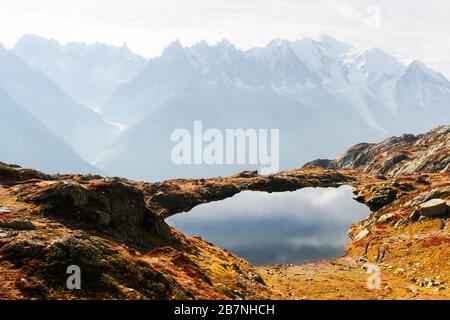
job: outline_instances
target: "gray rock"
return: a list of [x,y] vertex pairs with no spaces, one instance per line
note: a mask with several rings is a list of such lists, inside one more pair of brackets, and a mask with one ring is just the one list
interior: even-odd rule
[[359,233],[355,236],[354,240],[357,241],[362,239],[368,235],[369,234],[369,230],[367,229],[362,229],[362,230],[358,232]]
[[420,217],[420,215],[419,210],[414,210],[409,217],[410,220],[413,221],[418,221]]
[[387,223],[391,221],[395,218],[395,214],[391,213],[387,213],[389,214],[385,214],[380,217],[377,222],[382,224]]
[[447,205],[446,201],[441,199],[433,199],[419,205],[419,212],[422,216],[429,217],[442,216],[446,215],[450,212],[450,208]]
[[390,188],[386,188],[376,192],[374,196],[367,201],[367,205],[368,205],[371,211],[376,211],[389,204],[396,200],[397,196],[396,191]]
[[399,220],[395,223],[394,227],[397,228],[408,223],[409,219],[408,217],[405,217]]
[[433,189],[425,193],[422,193],[406,203],[404,204],[407,206],[417,206],[421,204],[430,200],[440,198],[444,198],[450,195],[450,186],[446,187]]
[[19,233],[19,231],[8,231],[0,230],[0,239],[2,239],[14,237],[18,235]]

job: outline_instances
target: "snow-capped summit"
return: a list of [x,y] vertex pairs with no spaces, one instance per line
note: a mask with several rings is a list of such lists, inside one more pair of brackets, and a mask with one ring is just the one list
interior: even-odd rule
[[[205,90],[222,88],[255,91],[271,90],[281,94],[288,95],[293,92],[298,95],[299,90],[307,89],[318,83],[318,78],[315,72],[308,69],[295,53],[290,44],[251,49],[246,51],[237,48],[225,39],[215,44],[210,45],[204,41],[195,44],[189,47],[183,47],[179,40],[175,41],[165,48],[161,56],[150,60],[142,72],[129,82],[123,85],[107,100],[102,109],[106,117],[114,121],[122,121],[126,124],[132,124],[155,109],[155,103],[159,103],[174,94],[188,88],[196,87]],[[133,97],[133,103],[126,102],[131,93]],[[128,106],[124,107],[125,102]]]
[[223,39],[216,44],[217,47],[222,48],[228,48],[230,47],[235,48],[234,44],[230,43],[228,40],[224,38],[225,39]]
[[39,68],[49,77],[56,82],[70,95],[81,104],[94,108],[100,106],[114,91],[118,85],[128,81],[145,66],[145,59],[132,53],[126,45],[119,47],[98,43],[89,45],[84,43],[71,42],[64,46],[60,45],[56,40],[51,40],[32,35],[26,35],[17,42],[12,51],[33,67]]
[[343,56],[342,62],[343,70],[347,84],[352,88],[378,101],[382,108],[386,108],[386,111],[396,115],[397,109],[395,98],[396,84],[406,69],[405,66],[396,59],[378,48],[368,48],[370,49],[357,50]]
[[[382,123],[383,112],[395,116],[398,109],[398,92],[409,73],[413,73],[414,63],[407,68],[399,60],[377,48],[359,50],[346,43],[329,36],[322,36],[316,39],[308,38],[293,41],[281,39],[274,39],[264,47],[251,48],[245,51],[238,49],[226,39],[211,46],[204,40],[190,47],[183,47],[179,40],[174,41],[164,51],[161,57],[153,59],[140,74],[117,91],[104,105],[105,114],[116,121],[123,120],[127,123],[134,122],[153,109],[153,103],[149,103],[149,108],[144,106],[147,100],[155,101],[162,96],[167,97],[194,84],[213,88],[229,86],[242,90],[272,90],[280,94],[290,96],[300,102],[310,103],[311,89],[324,90],[342,101],[352,109],[364,116],[368,124],[384,132],[390,129]],[[139,101],[140,111],[136,111],[133,105],[127,104],[127,108],[131,111],[129,117],[121,110],[132,87],[153,88],[133,93],[133,101]],[[444,76],[436,74],[420,63],[422,72],[431,80],[444,84],[448,82]]]
[[381,50],[377,48],[371,48],[352,55],[349,59],[353,60],[353,63],[365,74],[367,78],[373,77],[378,80],[381,77],[386,77],[395,76],[402,73],[405,69],[405,66],[396,59]]
[[438,101],[450,97],[450,82],[440,73],[438,73],[427,67],[425,64],[418,60],[414,60],[407,68],[398,82],[398,97],[397,95],[398,102],[405,105],[414,103],[422,106],[426,106],[435,101]]
[[407,72],[405,72],[411,76],[418,78],[422,78],[425,77],[427,81],[444,86],[449,86],[450,83],[444,75],[440,73],[434,71],[426,66],[422,61],[418,60],[413,60],[409,66]]
[[176,39],[176,40],[170,43],[163,51],[162,57],[163,56],[171,55],[173,54],[177,54],[181,52],[184,52],[184,49],[179,39]]
[[40,69],[45,69],[50,62],[59,54],[62,48],[60,44],[56,40],[43,38],[35,35],[27,34],[18,40],[13,49],[13,51],[15,54],[23,59],[32,67]]
[[351,45],[345,42],[339,40],[333,37],[327,35],[323,35],[319,37],[317,41],[327,47],[329,51],[330,52],[336,56],[344,53],[349,51],[352,47]]

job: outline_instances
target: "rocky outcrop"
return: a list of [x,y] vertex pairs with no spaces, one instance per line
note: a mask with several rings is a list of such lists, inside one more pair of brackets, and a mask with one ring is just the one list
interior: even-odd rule
[[337,169],[340,168],[348,168],[361,169],[364,173],[371,174],[383,174],[395,176],[405,175],[422,172],[428,172],[432,173],[441,172],[450,172],[450,126],[442,126],[433,130],[428,133],[415,136],[410,134],[406,134],[399,137],[392,137],[380,143],[374,144],[363,143],[350,148],[337,158],[333,160],[328,160],[320,159],[305,164],[305,168],[314,166]]
[[0,162],[0,179],[3,184],[7,184],[11,182],[16,184],[20,182],[35,179],[48,180],[52,180],[51,176],[45,174],[35,170],[31,169],[22,168],[19,166]]
[[40,206],[44,215],[53,217],[60,221],[71,223],[82,224],[86,228],[103,231],[104,230],[121,237],[125,241],[144,246],[152,246],[169,244],[176,245],[176,239],[172,237],[169,228],[162,219],[155,216],[147,206],[144,197],[144,193],[138,187],[113,179],[96,179],[84,181],[74,181],[65,176],[61,181],[56,176],[53,182],[44,181],[38,182],[31,188],[32,192],[20,193],[20,198],[24,201],[36,204]]
[[231,197],[239,192],[246,191],[280,192],[293,191],[307,187],[338,187],[345,184],[350,185],[356,182],[356,179],[351,171],[343,173],[335,170],[293,170],[288,172],[281,172],[274,175],[264,176],[260,175],[255,172],[244,172],[234,176],[228,177],[222,177],[207,179],[186,179],[170,180],[163,183],[151,184],[147,184],[143,186],[143,190],[146,196],[146,203],[152,212],[164,218],[166,218],[178,213],[185,212],[200,204],[220,200]]

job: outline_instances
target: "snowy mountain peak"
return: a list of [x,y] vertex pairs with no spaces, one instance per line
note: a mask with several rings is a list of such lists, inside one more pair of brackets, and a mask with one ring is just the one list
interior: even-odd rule
[[421,106],[426,106],[439,101],[450,98],[450,83],[447,78],[440,73],[438,73],[429,68],[422,62],[418,60],[413,60],[405,71],[403,75],[399,80],[397,86],[398,90],[397,99],[400,103],[407,105],[417,104]]
[[410,63],[410,67],[413,68],[418,68],[422,70],[428,70],[428,68],[426,66],[421,60],[416,59],[414,60]]
[[48,39],[37,35],[31,34],[26,34],[20,38],[15,45],[20,44],[18,45],[25,44],[32,44],[41,45],[45,43],[47,44],[51,44],[55,46],[60,46],[60,43],[56,40],[52,39]]
[[224,48],[231,48],[229,47],[235,48],[235,46],[228,41],[228,40],[224,38],[225,39],[223,39],[216,44],[217,47]]
[[319,50],[326,51],[328,54],[336,56],[349,52],[353,48],[349,44],[336,39],[330,36],[324,35],[314,38],[306,37],[302,39],[293,41],[288,40],[279,38],[274,39],[268,43],[267,47],[287,46],[288,45],[295,49],[297,48],[301,48],[301,50],[306,50],[315,51]]
[[428,81],[432,82],[446,86],[449,86],[450,84],[448,80],[443,74],[436,72],[430,68],[427,67],[422,61],[418,60],[413,60],[409,66],[408,65],[407,73],[411,76],[415,77],[418,79],[420,78],[425,79],[425,77]]
[[127,46],[114,46],[98,42],[94,44],[71,42],[62,47],[58,41],[31,35],[25,35],[13,47],[12,52],[23,60],[29,65],[40,70],[59,85],[64,91],[81,104],[96,109],[114,92],[118,85],[130,80],[144,67],[146,60],[130,51]]
[[288,40],[283,39],[279,38],[275,38],[266,45],[266,49],[267,48],[277,47],[282,45],[288,43]]
[[404,71],[407,68],[395,58],[386,53],[380,49],[375,47],[373,47],[350,55],[345,58],[346,62],[353,63],[364,72],[366,76],[370,76],[379,78],[384,76],[386,78],[399,77]]
[[176,40],[172,42],[164,49],[163,54],[163,55],[173,53],[184,51],[184,49],[179,39],[176,39]]
[[46,67],[57,54],[61,51],[62,47],[59,42],[53,39],[46,39],[35,35],[31,35],[27,34],[17,41],[12,50],[15,54],[24,59],[30,66],[41,69]]
[[202,40],[198,42],[193,45],[192,48],[205,48],[209,47],[209,46],[206,40]]
[[336,54],[342,54],[349,51],[352,47],[351,45],[345,42],[339,40],[333,37],[327,35],[323,35],[318,38],[319,42],[326,46],[333,52]]

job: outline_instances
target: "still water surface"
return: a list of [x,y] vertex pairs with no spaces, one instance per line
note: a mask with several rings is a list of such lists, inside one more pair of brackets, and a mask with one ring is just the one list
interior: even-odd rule
[[332,188],[306,188],[294,192],[272,193],[245,191],[231,198],[198,206],[188,212],[176,215],[167,219],[168,223],[188,235],[199,235],[206,240],[220,247],[227,249],[257,265],[284,263],[297,263],[341,256],[344,252],[345,245],[349,240],[346,232],[351,224],[366,218],[369,214],[369,208],[353,200],[352,189],[346,185],[336,189]]

